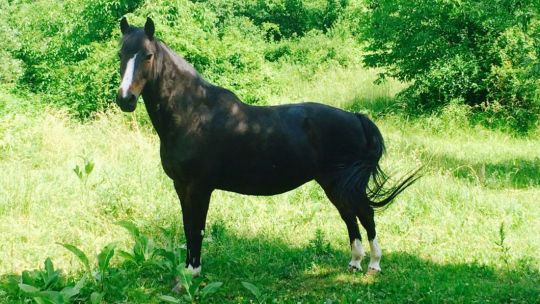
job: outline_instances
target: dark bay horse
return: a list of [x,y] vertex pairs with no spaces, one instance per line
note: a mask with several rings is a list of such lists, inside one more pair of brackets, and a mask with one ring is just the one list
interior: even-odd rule
[[311,180],[316,180],[324,190],[330,201],[335,205],[347,227],[353,256],[348,267],[354,271],[361,270],[361,261],[364,255],[357,219],[367,231],[371,251],[369,270],[380,271],[381,250],[375,237],[374,208],[385,206],[416,180],[415,172],[391,188],[386,183],[388,179],[380,169],[378,163],[384,151],[383,139],[376,125],[364,115],[348,112],[318,103],[306,103],[275,106],[252,106],[242,103],[234,93],[205,81],[191,65],[154,37],[154,22],[148,17],[144,28],[131,27],[124,17],[120,23],[122,36],[120,53],[122,83],[118,91],[117,103],[122,110],[128,112],[135,110],[138,98],[141,94],[148,113],[160,139],[160,154],[164,171],[172,179],[181,204],[187,247],[186,267],[196,275],[201,271],[201,247],[210,197],[213,190],[217,189],[252,195],[272,195],[289,191]]

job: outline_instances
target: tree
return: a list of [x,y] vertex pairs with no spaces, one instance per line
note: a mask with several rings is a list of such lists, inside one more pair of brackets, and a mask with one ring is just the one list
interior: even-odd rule
[[411,84],[400,95],[410,110],[423,112],[436,110],[453,101],[458,101],[506,119],[512,128],[519,131],[526,131],[534,125],[538,118],[540,88],[540,34],[540,1],[536,0],[369,0],[361,24],[363,38],[366,42],[364,62],[368,67],[385,67],[382,77],[390,76]]

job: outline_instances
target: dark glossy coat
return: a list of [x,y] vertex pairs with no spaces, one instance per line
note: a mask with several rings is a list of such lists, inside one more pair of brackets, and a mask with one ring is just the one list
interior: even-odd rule
[[[130,27],[124,18],[122,22],[121,73],[125,73],[127,61],[136,54],[134,78],[126,97],[119,92],[117,103],[123,111],[135,110],[137,96],[142,95],[146,108],[161,142],[160,154],[165,173],[173,180],[181,202],[188,249],[186,264],[196,268],[200,265],[201,245],[211,191],[218,189],[252,195],[272,195],[291,190],[311,180],[315,180],[321,185],[332,202],[338,209],[348,228],[350,240],[360,239],[357,217],[367,230],[370,241],[376,236],[372,208],[385,206],[416,179],[411,175],[396,186],[383,188],[387,180],[377,164],[384,151],[383,139],[376,125],[364,115],[352,113],[318,103],[306,103],[275,106],[252,106],[244,103],[231,91],[211,84],[203,79],[192,66],[155,38],[153,22],[149,19],[144,29]],[[371,177],[374,186],[367,186]]]

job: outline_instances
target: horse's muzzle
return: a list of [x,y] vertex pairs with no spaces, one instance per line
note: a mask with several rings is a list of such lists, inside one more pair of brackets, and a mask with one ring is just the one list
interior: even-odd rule
[[117,97],[116,102],[122,111],[127,112],[132,112],[135,110],[137,103],[137,96],[133,94],[129,91],[126,97],[124,97],[120,94],[117,95]]

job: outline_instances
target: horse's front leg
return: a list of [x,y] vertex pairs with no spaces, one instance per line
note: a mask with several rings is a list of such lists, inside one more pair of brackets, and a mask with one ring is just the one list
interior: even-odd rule
[[183,217],[184,228],[187,244],[186,268],[192,271],[193,276],[199,275],[201,271],[201,253],[202,241],[205,231],[205,225],[210,198],[212,190],[200,186],[179,184],[175,182],[175,188],[179,197],[181,205]]

